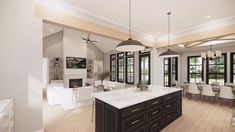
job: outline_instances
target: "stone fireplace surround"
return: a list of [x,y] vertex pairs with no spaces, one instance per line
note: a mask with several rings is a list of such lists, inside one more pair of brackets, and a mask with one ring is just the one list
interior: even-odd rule
[[84,74],[66,74],[68,75],[64,75],[64,84],[65,88],[69,88],[69,80],[72,79],[82,79],[82,85],[85,86],[86,80],[86,76],[88,75]]

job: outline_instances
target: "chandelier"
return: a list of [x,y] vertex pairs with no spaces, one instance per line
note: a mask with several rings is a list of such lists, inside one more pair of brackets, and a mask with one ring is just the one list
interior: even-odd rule
[[212,43],[210,43],[210,50],[206,52],[202,52],[201,55],[201,56],[203,59],[207,59],[208,58],[210,60],[214,59],[219,58],[223,55],[222,54],[221,50],[217,50],[214,52],[213,53],[212,47]]

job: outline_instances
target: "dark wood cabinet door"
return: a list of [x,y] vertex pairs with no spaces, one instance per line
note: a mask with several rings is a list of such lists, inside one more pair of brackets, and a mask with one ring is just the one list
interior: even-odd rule
[[105,109],[105,104],[102,102],[96,99],[96,103],[95,107],[96,105],[95,114],[96,112],[95,117],[96,115],[95,126],[96,130],[94,131],[99,132],[104,132],[104,119],[105,121],[104,117],[105,119],[104,115]]
[[150,122],[146,125],[146,132],[159,132],[161,128],[161,118],[158,118]]
[[134,105],[123,109],[122,112],[122,118],[124,118],[128,116],[130,116],[145,110],[145,103],[139,103],[141,104]]
[[105,105],[105,132],[118,132],[120,131],[119,128],[120,130],[119,123],[120,125],[119,120],[120,120],[119,117],[119,110],[109,105]]
[[146,107],[147,109],[153,107],[160,106],[161,104],[161,98],[159,97],[160,98],[156,98],[151,100],[147,102],[146,103]]
[[154,107],[150,109],[146,110],[146,122],[148,122],[152,120],[158,118],[162,118],[160,117],[161,113],[161,106],[156,106],[158,107]]
[[139,113],[134,115],[126,118],[122,120],[122,131],[120,132],[130,132],[145,124],[145,112],[141,112]]

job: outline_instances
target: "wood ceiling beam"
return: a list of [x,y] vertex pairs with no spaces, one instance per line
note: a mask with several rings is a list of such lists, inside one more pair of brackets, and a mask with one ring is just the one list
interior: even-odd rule
[[[201,42],[205,40],[217,38],[223,38],[221,37],[231,36],[235,35],[235,24],[231,24],[231,25],[224,26],[219,28],[212,29],[207,31],[196,33],[189,35],[178,37],[176,38],[171,40],[171,45],[178,45],[180,44],[189,45],[195,42]],[[167,41],[160,41],[162,42],[158,42],[155,47],[158,48],[168,47],[167,46]]]

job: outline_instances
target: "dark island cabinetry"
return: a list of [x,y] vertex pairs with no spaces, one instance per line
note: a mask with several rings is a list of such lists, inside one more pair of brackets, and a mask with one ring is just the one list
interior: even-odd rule
[[165,127],[176,119],[182,115],[182,93],[181,91],[177,91],[169,94],[164,95],[160,97],[153,99],[121,109],[118,109],[100,100],[96,99],[96,121],[95,128],[96,132],[155,132],[159,131]]

